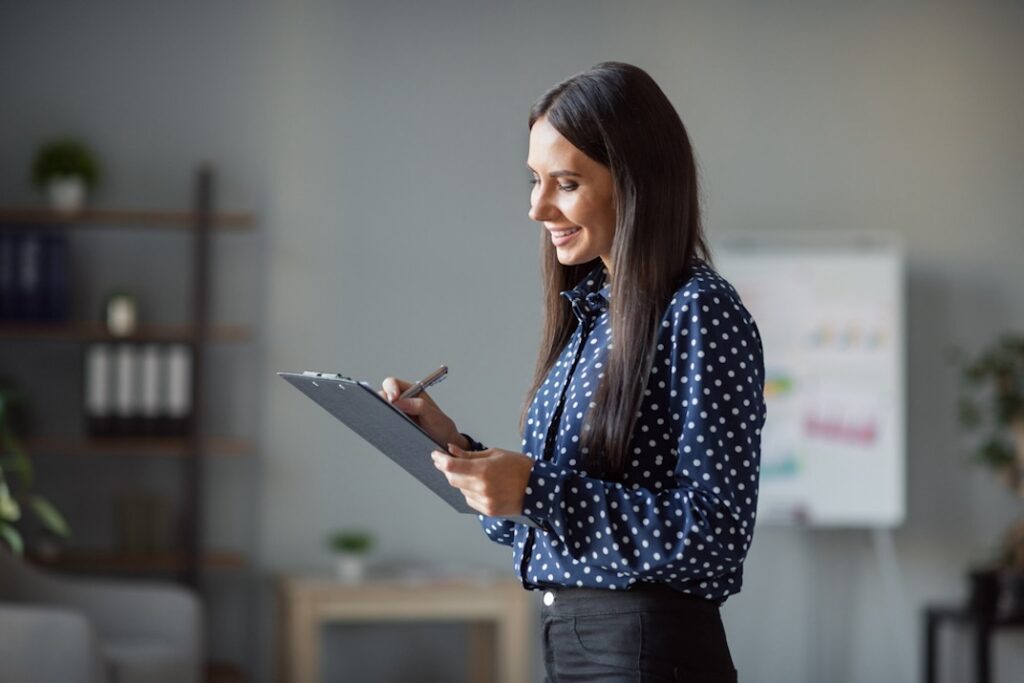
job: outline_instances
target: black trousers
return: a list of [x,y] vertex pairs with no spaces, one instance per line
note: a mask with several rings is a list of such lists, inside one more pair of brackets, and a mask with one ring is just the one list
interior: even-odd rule
[[632,589],[623,591],[576,588],[551,589],[545,594],[542,615],[544,657],[547,683],[735,683],[737,679],[717,603],[684,594],[660,584],[639,584]]

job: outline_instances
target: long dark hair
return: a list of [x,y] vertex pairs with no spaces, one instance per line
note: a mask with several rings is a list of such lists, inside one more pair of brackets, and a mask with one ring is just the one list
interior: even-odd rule
[[[628,459],[627,450],[651,366],[659,321],[671,296],[697,260],[711,261],[701,222],[696,167],[688,135],[677,112],[654,80],[642,69],[625,63],[603,62],[554,86],[530,108],[529,128],[542,116],[565,138],[592,159],[608,167],[613,178],[616,221],[612,250],[612,290],[610,310],[613,344],[609,351],[603,378],[596,391],[580,441],[582,459],[589,471],[613,478],[620,476]],[[577,320],[559,292],[576,286],[601,260],[570,266],[560,264],[547,234],[542,237],[541,255],[546,315],[542,341],[532,386],[527,395],[520,422],[522,428],[532,398],[573,333]]]

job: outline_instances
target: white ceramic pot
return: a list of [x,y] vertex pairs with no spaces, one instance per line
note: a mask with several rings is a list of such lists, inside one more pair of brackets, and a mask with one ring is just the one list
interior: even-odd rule
[[47,193],[52,209],[62,213],[73,213],[81,210],[84,205],[86,190],[84,180],[79,176],[59,176],[50,180],[47,185]]
[[337,579],[343,583],[352,584],[359,583],[364,580],[366,571],[366,562],[364,556],[350,553],[337,553],[335,556],[335,571]]

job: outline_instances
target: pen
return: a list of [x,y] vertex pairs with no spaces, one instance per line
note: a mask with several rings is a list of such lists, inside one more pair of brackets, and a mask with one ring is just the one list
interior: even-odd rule
[[414,397],[429,387],[441,381],[446,377],[448,369],[446,365],[442,365],[435,371],[422,380],[412,385],[404,392],[400,395],[399,399],[405,399]]

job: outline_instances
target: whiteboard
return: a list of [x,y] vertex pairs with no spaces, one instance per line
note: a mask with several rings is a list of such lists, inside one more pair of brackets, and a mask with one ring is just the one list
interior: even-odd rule
[[830,233],[823,237],[758,233],[724,236],[714,246],[715,268],[735,286],[761,332],[764,349],[767,419],[762,435],[758,522],[840,527],[894,527],[905,518],[905,444],[906,422],[904,256],[896,238],[879,234],[844,236]]

